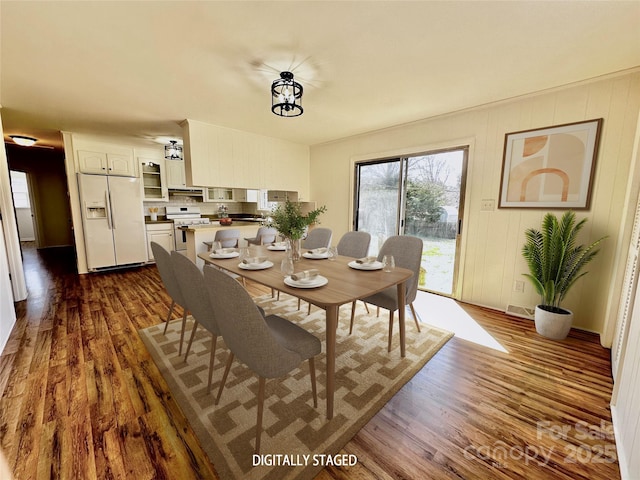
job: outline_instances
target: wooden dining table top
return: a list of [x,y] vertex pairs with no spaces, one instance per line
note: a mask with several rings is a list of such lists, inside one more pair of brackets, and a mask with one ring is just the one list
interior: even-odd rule
[[240,267],[241,260],[237,257],[227,259],[211,258],[208,252],[197,255],[204,261],[236,274],[304,300],[320,307],[338,306],[356,300],[361,299],[405,281],[413,275],[412,270],[396,267],[390,272],[385,272],[381,269],[377,270],[360,270],[349,267],[348,263],[355,261],[353,257],[337,256],[334,260],[301,258],[300,261],[294,263],[295,272],[313,269],[317,269],[320,275],[328,279],[328,283],[323,286],[312,288],[298,288],[289,286],[284,283],[284,276],[279,268],[287,252],[270,250],[265,247],[254,247],[251,256],[265,257],[273,263],[272,267],[260,270],[248,270]]

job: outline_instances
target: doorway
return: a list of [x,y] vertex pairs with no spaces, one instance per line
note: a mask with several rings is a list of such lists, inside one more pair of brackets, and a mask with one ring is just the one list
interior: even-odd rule
[[419,284],[420,289],[452,297],[456,289],[463,210],[468,146],[444,150],[432,151],[410,156],[360,162],[356,163],[354,229],[369,232],[372,236],[370,253],[377,252],[385,240],[392,235],[403,234],[417,236],[423,240],[422,267]]

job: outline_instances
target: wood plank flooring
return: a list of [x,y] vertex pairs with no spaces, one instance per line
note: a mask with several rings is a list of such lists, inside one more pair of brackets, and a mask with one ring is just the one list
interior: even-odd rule
[[[218,477],[135,331],[162,321],[170,304],[154,265],[125,271],[78,276],[73,270],[73,256],[63,249],[40,253],[26,247],[24,254],[29,298],[17,304],[18,321],[0,360],[0,444],[16,479],[214,479]],[[505,348],[506,353],[454,337],[345,447],[343,452],[356,455],[359,462],[353,467],[328,467],[319,474],[318,480],[355,479],[619,479],[609,406],[612,388],[609,351],[600,346],[597,336],[573,330],[565,342],[553,342],[537,336],[531,322],[472,306],[461,307]],[[269,292],[251,283],[247,288],[254,296]],[[424,319],[435,312],[420,312]]]

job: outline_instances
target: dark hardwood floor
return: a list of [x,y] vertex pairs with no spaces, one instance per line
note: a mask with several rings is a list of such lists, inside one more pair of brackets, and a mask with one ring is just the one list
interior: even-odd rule
[[[18,321],[0,360],[0,444],[16,479],[216,479],[215,467],[211,465],[135,331],[162,321],[170,304],[154,265],[123,271],[78,276],[74,270],[73,252],[62,249],[41,253],[25,247],[24,256],[29,298],[17,304]],[[324,469],[318,479],[453,479],[620,479],[611,424],[609,404],[611,395],[610,352],[600,346],[597,336],[573,330],[567,340],[558,343],[538,337],[531,322],[473,306],[460,306],[507,350],[500,351],[454,337],[345,447],[343,452],[357,455],[356,467]],[[247,285],[253,296],[268,292],[257,285]],[[421,312],[425,319],[435,312]]]

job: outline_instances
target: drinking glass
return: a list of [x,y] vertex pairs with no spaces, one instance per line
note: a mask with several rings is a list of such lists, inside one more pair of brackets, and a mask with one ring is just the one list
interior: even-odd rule
[[290,256],[286,255],[283,259],[281,263],[281,270],[282,274],[286,277],[292,275],[294,272],[294,265],[293,260]]
[[338,255],[337,247],[336,246],[333,246],[329,247],[328,255],[328,259],[331,261],[335,260],[335,259]]
[[215,253],[222,248],[222,245],[220,241],[215,241],[213,242],[212,243],[212,252]]
[[388,272],[394,271],[393,270],[395,266],[395,261],[393,255],[384,255],[382,263],[383,263],[383,271]]
[[239,255],[241,261],[249,257],[249,248],[245,247],[241,247],[243,248],[240,248]]

